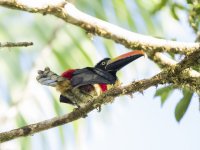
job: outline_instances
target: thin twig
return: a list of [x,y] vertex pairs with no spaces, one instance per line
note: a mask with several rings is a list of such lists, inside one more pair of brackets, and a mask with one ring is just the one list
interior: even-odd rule
[[23,47],[32,46],[33,44],[33,42],[9,42],[1,43],[0,41],[0,48],[2,48],[9,47],[7,48],[14,47]]

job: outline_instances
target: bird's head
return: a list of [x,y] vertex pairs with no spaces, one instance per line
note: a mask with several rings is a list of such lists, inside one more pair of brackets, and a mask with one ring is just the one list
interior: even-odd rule
[[111,59],[109,58],[104,58],[104,59],[98,62],[95,66],[95,68],[97,68],[105,71],[106,69],[107,64],[108,64]]
[[123,67],[126,66],[126,65],[140,57],[145,55],[143,51],[138,50],[134,50],[134,51],[129,52],[121,55],[113,59],[107,58],[105,58],[99,62],[95,65],[95,68],[102,69],[102,70],[110,72],[115,74],[115,73]]

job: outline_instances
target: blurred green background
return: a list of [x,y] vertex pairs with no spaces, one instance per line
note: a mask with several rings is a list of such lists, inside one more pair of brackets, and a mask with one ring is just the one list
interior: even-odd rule
[[[109,40],[95,36],[91,37],[84,32],[81,28],[68,24],[53,16],[36,14],[7,9],[0,6],[0,42],[5,42],[32,41],[35,45],[25,48],[4,48],[0,49],[0,131],[5,131],[29,124],[34,123],[70,112],[74,108],[68,105],[59,103],[58,99],[59,95],[55,89],[40,85],[35,79],[37,75],[37,70],[42,69],[47,66],[60,75],[65,70],[71,68],[81,68],[87,66],[92,66],[104,57],[114,57],[118,55],[130,51],[124,47]],[[153,87],[145,91],[143,95],[139,93],[135,94],[133,98],[126,96],[121,97],[112,104],[103,107],[102,112],[93,111],[87,118],[78,120],[78,121],[39,133],[29,137],[20,138],[0,145],[0,149],[4,150],[25,150],[29,149],[36,150],[53,150],[57,149],[72,150],[98,150],[102,149],[107,150],[112,149],[119,150],[123,149],[152,150],[178,149],[185,150],[199,150],[200,126],[200,116],[198,110],[198,96],[194,94],[191,102],[188,111],[179,124],[174,117],[174,112],[176,105],[182,97],[182,90],[165,90],[157,93],[165,102],[164,107],[161,107],[161,102],[159,97],[153,97],[157,89]],[[136,32],[157,37],[182,41],[194,41],[196,37],[189,25],[188,20],[188,15],[190,7],[186,1],[177,0],[85,0],[75,0],[71,2],[79,9],[86,13],[134,32]],[[120,80],[125,84],[131,81],[150,77],[159,72],[160,70],[156,64],[147,58],[141,58],[128,66],[118,73]]]

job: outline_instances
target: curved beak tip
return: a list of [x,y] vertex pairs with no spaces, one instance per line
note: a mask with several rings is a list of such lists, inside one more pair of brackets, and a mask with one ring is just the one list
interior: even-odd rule
[[143,57],[146,58],[147,57],[146,53],[143,52]]
[[136,55],[143,55],[144,59],[145,58],[147,57],[145,52],[141,50],[134,50],[136,51],[135,54]]

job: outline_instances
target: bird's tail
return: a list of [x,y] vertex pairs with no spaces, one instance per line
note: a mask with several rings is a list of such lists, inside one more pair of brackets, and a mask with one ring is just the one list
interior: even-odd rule
[[39,70],[38,72],[38,76],[36,78],[39,83],[45,85],[55,87],[59,84],[65,81],[66,79],[67,81],[67,79],[63,77],[58,75],[50,70],[51,69],[47,67],[43,70],[45,71]]

